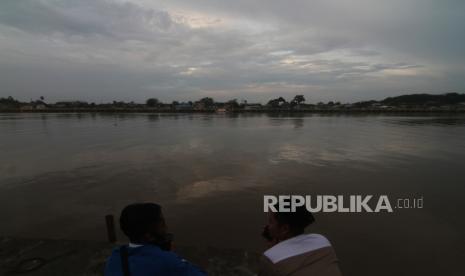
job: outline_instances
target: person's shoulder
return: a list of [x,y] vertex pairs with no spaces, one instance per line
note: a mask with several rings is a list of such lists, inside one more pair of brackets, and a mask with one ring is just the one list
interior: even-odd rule
[[169,264],[175,266],[181,265],[185,263],[187,263],[187,261],[174,252],[170,251],[161,251],[161,253],[159,253],[160,256],[166,264]]
[[201,269],[195,265],[194,265],[180,256],[174,252],[170,251],[165,251],[164,256],[164,263],[171,268],[171,270],[175,272],[176,275],[193,275],[203,276],[207,274]]
[[[152,271],[162,275],[206,275],[202,270],[191,264],[172,251],[165,251],[156,246],[148,245],[129,249],[129,254],[132,264],[137,264],[134,269],[139,269],[136,267],[143,267],[143,272]],[[107,271],[111,272],[116,266],[116,270],[120,268],[120,248],[115,248],[112,253],[107,262]]]
[[265,256],[270,259],[273,263],[277,263],[288,258],[302,254],[307,253],[323,248],[327,247],[331,247],[329,240],[321,234],[303,234],[283,241],[275,245],[263,253]]
[[309,234],[305,235],[305,239],[306,238],[310,240],[318,241],[318,242],[330,244],[329,240],[324,236],[325,235],[314,233]]
[[168,251],[164,250],[157,246],[148,244],[140,247],[134,248],[132,248],[130,252],[134,252],[135,254],[157,256],[155,257],[161,258],[172,259],[176,257],[176,255],[172,251]]
[[[128,252],[128,254],[130,258],[134,258],[140,260],[147,259],[152,260],[155,258],[159,259],[164,257],[165,256],[164,251],[159,248],[155,246],[146,245],[138,247],[129,247],[126,245]],[[113,260],[117,260],[115,261],[120,262],[121,256],[121,250],[122,246],[118,246],[113,249],[108,261]]]
[[115,259],[116,255],[117,256],[119,257],[120,255],[120,246],[116,247],[115,246],[112,250],[111,254],[110,255],[107,259],[107,263],[111,260]]
[[156,258],[159,263],[162,263],[167,272],[172,272],[178,275],[205,275],[201,269],[184,259],[173,251],[166,251],[159,248],[148,248],[145,250],[149,250],[151,255]]

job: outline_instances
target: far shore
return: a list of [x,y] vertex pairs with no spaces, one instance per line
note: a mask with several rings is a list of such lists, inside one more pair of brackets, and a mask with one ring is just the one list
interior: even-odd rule
[[403,113],[444,113],[442,114],[451,113],[455,114],[460,113],[465,113],[465,109],[461,108],[446,108],[448,109],[438,108],[433,109],[427,108],[398,108],[392,109],[370,108],[335,109],[268,109],[246,110],[241,109],[233,110],[220,110],[210,109],[196,110],[194,109],[184,110],[162,109],[150,108],[55,108],[51,109],[33,109],[29,110],[11,109],[0,109],[0,113],[180,113],[184,114],[189,113],[231,114],[248,113],[256,114],[257,113],[278,113],[282,114],[289,113],[320,113],[343,114],[368,113],[371,114],[382,114],[386,113],[390,114]]
[[46,113],[217,113],[221,114],[229,113],[354,113],[465,113],[465,94],[451,93],[444,94],[414,94],[389,97],[380,101],[372,100],[353,103],[343,103],[331,101],[327,102],[307,103],[304,95],[296,95],[292,100],[288,101],[282,97],[269,100],[267,104],[257,103],[249,103],[245,100],[239,101],[235,99],[224,102],[218,102],[210,97],[205,97],[197,101],[164,103],[155,98],[147,99],[146,104],[133,102],[115,101],[108,103],[89,103],[85,101],[64,101],[52,103],[45,103],[43,95],[39,99],[28,103],[17,100],[10,96],[6,98],[0,98],[0,113],[21,113],[25,112]]

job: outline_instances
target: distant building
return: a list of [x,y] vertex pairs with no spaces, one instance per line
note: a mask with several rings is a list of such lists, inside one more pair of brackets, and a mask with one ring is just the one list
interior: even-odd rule
[[206,108],[205,104],[203,103],[205,102],[202,102],[198,101],[200,102],[195,102],[194,105],[194,110],[205,110]]
[[260,104],[245,104],[244,106],[244,110],[251,111],[256,111],[262,109],[262,105]]
[[192,105],[188,103],[181,103],[174,106],[174,108],[175,110],[182,111],[192,110]]
[[34,109],[39,110],[44,110],[48,107],[44,104],[36,104],[34,107]]
[[89,104],[87,102],[81,101],[63,101],[61,102],[56,102],[54,106],[58,108],[70,108],[87,107]]
[[32,111],[34,108],[34,106],[30,105],[23,105],[25,106],[21,106],[20,109],[22,111]]

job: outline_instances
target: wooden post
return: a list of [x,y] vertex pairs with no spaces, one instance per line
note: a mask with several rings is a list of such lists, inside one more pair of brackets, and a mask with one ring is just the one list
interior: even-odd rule
[[106,223],[108,240],[110,243],[114,243],[117,241],[116,236],[114,221],[114,219],[113,215],[106,215],[105,217]]

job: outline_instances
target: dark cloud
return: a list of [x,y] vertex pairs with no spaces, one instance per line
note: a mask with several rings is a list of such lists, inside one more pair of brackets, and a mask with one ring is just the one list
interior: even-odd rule
[[146,9],[140,6],[130,3],[118,3],[100,0],[62,1],[24,0],[17,1],[13,0],[6,0],[1,3],[0,18],[0,23],[28,32],[47,34],[58,32],[67,35],[80,35],[84,36],[93,35],[111,36],[116,39],[130,39],[153,40],[155,35],[161,35],[165,32],[169,31],[177,26],[167,12],[151,9]]
[[0,79],[3,93],[26,99],[44,95],[52,100],[77,99],[100,101],[119,99],[142,101],[153,96],[166,100],[194,99],[208,95],[219,99],[242,98],[265,101],[270,97],[303,93],[316,100],[336,100],[347,101],[388,96],[397,93],[463,91],[465,71],[465,25],[463,21],[465,2],[454,0],[438,1],[406,0],[376,1],[364,0],[330,1],[230,0],[168,1],[136,0],[132,1],[114,0],[5,0],[0,3]]

